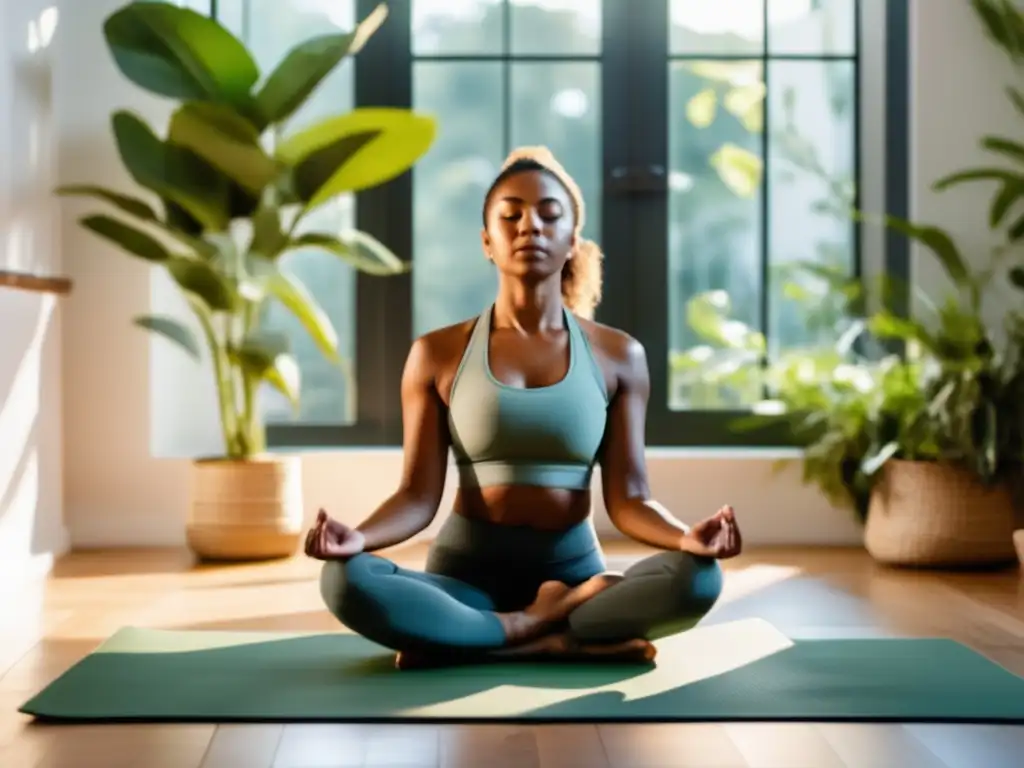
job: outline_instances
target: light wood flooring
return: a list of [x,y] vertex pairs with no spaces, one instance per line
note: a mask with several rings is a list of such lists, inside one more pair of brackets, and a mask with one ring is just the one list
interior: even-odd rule
[[[0,612],[0,767],[16,768],[326,768],[335,766],[481,768],[646,768],[995,768],[1024,766],[1024,727],[912,725],[734,723],[727,724],[479,726],[241,725],[39,726],[16,712],[18,706],[123,625],[202,629],[315,631],[339,629],[319,603],[316,563],[303,558],[262,565],[196,567],[184,551],[77,552],[62,560],[45,584],[24,591]],[[1017,569],[996,573],[936,573],[889,570],[875,565],[857,549],[768,549],[755,551],[729,562],[726,594],[708,621],[760,616],[793,637],[905,635],[952,637],[1017,673],[1024,676],[1024,579]],[[621,568],[647,551],[614,542],[606,547],[613,567]],[[404,565],[422,565],[422,546],[393,553]]]

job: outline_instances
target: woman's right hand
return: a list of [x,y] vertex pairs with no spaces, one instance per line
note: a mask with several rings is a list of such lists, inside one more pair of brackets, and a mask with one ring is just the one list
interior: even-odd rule
[[320,509],[315,523],[307,534],[305,545],[305,554],[312,558],[322,560],[344,560],[364,551],[365,541],[362,533],[329,517],[324,509]]

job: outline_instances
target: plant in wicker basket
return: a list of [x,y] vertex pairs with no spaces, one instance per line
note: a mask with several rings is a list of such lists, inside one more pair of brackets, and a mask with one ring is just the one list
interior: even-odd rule
[[[840,304],[842,311],[826,342],[786,352],[769,361],[763,334],[731,318],[728,297],[721,291],[696,296],[689,304],[690,326],[708,342],[684,352],[686,363],[677,364],[705,387],[750,391],[752,374],[765,397],[733,426],[744,431],[782,422],[805,451],[802,461],[804,482],[818,486],[831,503],[852,510],[865,525],[865,542],[872,555],[882,561],[905,564],[960,565],[1012,560],[1013,509],[1007,484],[1024,459],[1024,324],[1016,312],[1007,316],[1006,342],[1000,345],[981,317],[982,300],[995,278],[1006,274],[997,267],[972,272],[950,236],[937,227],[917,225],[890,217],[885,223],[925,246],[939,261],[956,290],[938,304],[918,295],[929,309],[921,319],[902,319],[887,309],[867,313],[868,291],[844,272],[817,264],[795,264],[795,290],[818,307]],[[890,351],[891,342],[900,342],[901,352]]]
[[433,143],[434,119],[402,109],[357,109],[292,130],[294,117],[324,81],[345,59],[356,54],[386,19],[386,6],[380,5],[350,33],[327,33],[297,44],[264,78],[246,45],[214,19],[167,2],[129,2],[106,18],[102,29],[113,63],[129,81],[152,95],[175,103],[163,137],[132,111],[119,110],[112,115],[112,134],[125,170],[151,201],[88,183],[62,187],[58,194],[96,199],[113,210],[82,217],[81,226],[128,254],[168,273],[184,296],[191,318],[145,315],[134,322],[210,367],[218,398],[225,455],[194,462],[187,539],[200,556],[245,559],[286,555],[296,550],[303,521],[299,459],[268,455],[257,394],[265,385],[276,389],[297,408],[302,390],[290,338],[262,328],[265,311],[273,301],[294,316],[327,358],[341,366],[337,331],[308,288],[286,266],[282,257],[296,250],[319,249],[366,273],[383,276],[404,273],[409,266],[370,235],[357,230],[338,232],[309,229],[315,213],[346,195],[384,183],[408,171]]

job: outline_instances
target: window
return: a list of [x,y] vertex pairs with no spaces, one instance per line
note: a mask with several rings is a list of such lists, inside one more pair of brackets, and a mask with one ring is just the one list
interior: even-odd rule
[[[869,243],[853,222],[828,213],[830,198],[851,196],[867,209],[905,215],[906,45],[906,0],[407,0],[389,2],[390,18],[364,50],[326,83],[299,121],[363,104],[409,106],[437,115],[440,133],[433,148],[411,173],[326,214],[368,230],[414,264],[410,275],[384,279],[352,274],[344,265],[316,253],[296,254],[294,264],[334,318],[353,366],[346,372],[331,369],[312,347],[298,349],[306,386],[299,418],[268,401],[272,443],[283,446],[400,445],[399,381],[406,353],[416,335],[478,314],[492,298],[497,280],[480,247],[481,199],[509,149],[522,144],[548,144],[579,182],[587,198],[588,232],[606,251],[605,295],[597,318],[632,333],[646,347],[652,382],[648,444],[720,446],[781,437],[730,433],[726,425],[757,393],[729,395],[682,386],[671,361],[695,340],[685,312],[688,299],[712,288],[726,291],[739,318],[766,331],[772,353],[805,343],[810,332],[803,311],[784,294],[778,269],[792,260],[817,259],[857,274],[884,269],[905,277],[906,249],[893,237]],[[348,29],[377,5],[374,0],[219,0],[216,13],[251,44],[262,66],[269,69],[296,40],[334,28]],[[883,147],[899,162],[884,162]]]

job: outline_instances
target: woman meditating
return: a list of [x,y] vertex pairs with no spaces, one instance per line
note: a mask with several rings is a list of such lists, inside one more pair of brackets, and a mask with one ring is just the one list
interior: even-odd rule
[[[582,236],[585,206],[577,185],[545,148],[528,148],[512,153],[484,200],[483,251],[499,273],[495,302],[477,318],[428,333],[413,343],[401,381],[404,434],[404,469],[397,491],[356,528],[349,528],[321,511],[306,538],[305,554],[324,561],[320,588],[328,609],[349,629],[396,652],[399,669],[514,657],[576,657],[648,662],[654,659],[653,640],[691,628],[710,610],[723,589],[719,560],[739,554],[742,540],[733,510],[728,505],[690,529],[650,497],[645,464],[645,422],[649,383],[644,349],[627,334],[591,321],[601,290],[601,252]],[[592,470],[599,464],[604,501],[611,521],[624,535],[661,550],[619,574],[608,573],[590,516]],[[456,458],[459,486],[453,510],[430,547],[425,572],[403,568],[372,552],[399,544],[427,528],[437,513],[445,483],[449,448]]]

